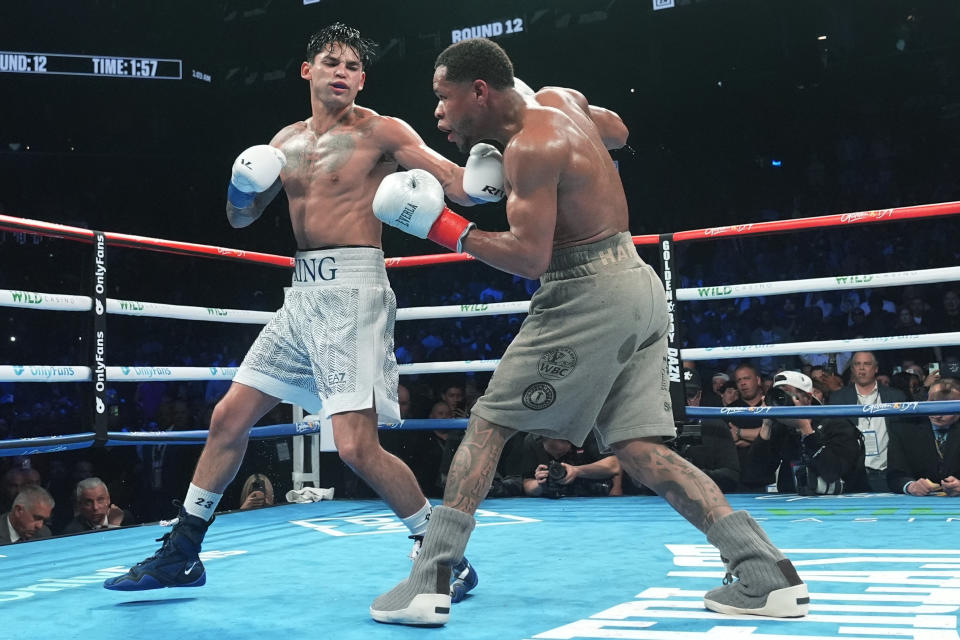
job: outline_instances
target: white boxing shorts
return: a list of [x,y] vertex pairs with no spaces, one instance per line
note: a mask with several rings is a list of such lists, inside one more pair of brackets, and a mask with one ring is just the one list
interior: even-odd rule
[[391,423],[400,421],[397,393],[398,377],[393,335],[397,301],[388,281],[382,250],[365,247],[350,247],[300,252],[296,254],[292,286],[285,289],[284,304],[263,329],[247,354],[233,381],[301,406],[311,413],[323,411],[326,416],[376,407],[379,421]]

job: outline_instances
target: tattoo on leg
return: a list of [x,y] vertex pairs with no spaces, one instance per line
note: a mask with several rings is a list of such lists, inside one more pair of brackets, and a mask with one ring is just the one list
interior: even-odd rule
[[444,497],[444,504],[468,513],[473,514],[486,495],[490,487],[504,444],[515,431],[472,417],[463,440],[457,450],[448,473]]
[[638,451],[634,450],[626,453],[621,460],[625,463],[629,471],[643,483],[669,502],[680,514],[704,533],[718,520],[732,510],[717,485],[698,468],[671,450],[661,445],[653,445]]

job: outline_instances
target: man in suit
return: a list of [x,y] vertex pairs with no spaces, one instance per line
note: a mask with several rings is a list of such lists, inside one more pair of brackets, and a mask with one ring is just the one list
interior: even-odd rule
[[[890,491],[918,496],[923,496],[942,491],[948,496],[960,496],[960,426],[960,414],[929,416],[929,428],[921,422],[894,425],[890,431],[887,478]],[[954,379],[945,378],[933,383],[928,393],[928,401],[960,400],[960,382]]]
[[[850,362],[851,378],[851,385],[840,389],[830,394],[829,405],[873,405],[883,403],[905,402],[907,398],[902,391],[877,383],[878,363],[876,356],[870,351],[855,352]],[[856,425],[863,434],[866,453],[865,462],[868,483],[872,492],[888,492],[886,475],[890,424],[898,421],[894,418],[886,418],[865,412]]]
[[55,503],[51,495],[44,489],[36,485],[27,485],[22,488],[14,500],[11,511],[0,515],[0,544],[7,544],[50,537],[51,533],[45,522],[50,516]]
[[77,485],[75,491],[76,516],[61,532],[65,534],[100,530],[134,524],[132,515],[111,502],[109,490],[106,485],[100,478],[92,477],[80,481]]

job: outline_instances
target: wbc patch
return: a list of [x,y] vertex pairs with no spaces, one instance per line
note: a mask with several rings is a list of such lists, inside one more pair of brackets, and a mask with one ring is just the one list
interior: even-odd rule
[[550,350],[544,353],[540,358],[538,364],[538,372],[541,377],[550,380],[559,380],[565,377],[574,370],[578,361],[578,357],[575,351],[571,348],[562,346]]
[[522,398],[523,405],[532,410],[537,411],[545,409],[551,406],[554,402],[556,398],[556,392],[551,384],[543,382],[537,382],[527,387],[523,393]]

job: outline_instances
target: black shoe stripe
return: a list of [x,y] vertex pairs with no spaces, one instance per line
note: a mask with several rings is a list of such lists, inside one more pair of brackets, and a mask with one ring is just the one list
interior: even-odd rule
[[811,598],[807,597],[802,597],[804,598],[797,598],[795,602],[799,605],[804,604],[809,604]]
[[442,607],[438,606],[436,607],[435,608],[435,613],[440,614],[449,614],[450,612],[450,608],[448,607]]
[[778,561],[776,564],[787,581],[790,586],[795,586],[803,584],[795,568],[789,560],[785,558],[785,559]]

